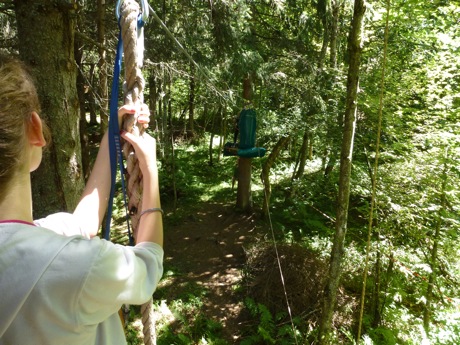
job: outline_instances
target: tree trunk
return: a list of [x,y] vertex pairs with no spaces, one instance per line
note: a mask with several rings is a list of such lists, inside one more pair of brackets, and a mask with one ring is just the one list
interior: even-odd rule
[[193,138],[194,136],[194,123],[195,97],[195,88],[196,84],[195,81],[194,72],[195,70],[193,65],[191,65],[191,74],[189,82],[189,119],[188,124],[189,122],[188,131],[189,137]]
[[[89,77],[89,84],[86,95],[88,103],[88,107],[90,118],[90,125],[93,126],[98,124],[97,117],[97,112],[96,97],[96,92],[93,86],[94,84],[95,64],[93,63],[90,64]],[[100,138],[102,138],[102,135],[100,135]]]
[[295,179],[299,179],[304,174],[305,166],[307,159],[309,155],[309,132],[307,128],[306,128],[303,136],[302,143],[300,150],[300,154],[297,173],[296,171],[295,175]]
[[252,159],[250,158],[239,157],[238,162],[238,172],[237,176],[238,180],[237,193],[237,197],[236,206],[239,211],[248,212],[252,210],[252,197],[251,188],[252,166]]
[[168,131],[170,138],[170,143],[171,147],[170,154],[171,152],[170,159],[170,167],[173,192],[173,209],[174,213],[177,209],[178,197],[177,191],[176,170],[175,150],[174,147],[174,135],[172,119],[171,102],[170,98],[168,101],[169,107],[168,105],[169,113],[169,131]]
[[32,175],[33,183],[34,217],[39,217],[58,211],[73,210],[78,201],[84,185],[81,164],[81,150],[79,134],[79,105],[76,87],[76,79],[77,73],[74,55],[74,41],[76,10],[76,5],[74,1],[36,1],[27,0],[14,2],[17,21],[19,49],[22,60],[32,67],[42,105],[42,111],[41,115],[49,125],[53,139],[53,143],[44,153],[41,167]]
[[163,81],[161,87],[164,94],[162,98],[161,106],[162,126],[162,137],[164,143],[163,147],[164,157],[167,160],[169,156],[168,152],[169,148],[167,143],[170,143],[169,131],[173,129],[168,126],[167,119],[167,109],[169,97],[168,90],[169,81],[165,70],[163,70]]
[[[374,324],[376,328],[382,322],[382,316],[385,315],[384,310],[386,306],[387,297],[389,296],[388,292],[394,269],[394,263],[395,261],[393,252],[389,255],[388,266],[382,278],[385,278],[380,280],[381,282],[379,290],[383,292],[379,295],[379,309],[375,313]],[[382,300],[380,302],[380,296],[383,296]],[[377,316],[378,318],[378,324],[377,321]]]
[[218,157],[218,162],[220,162],[222,155],[223,148],[225,136],[226,125],[225,116],[226,111],[226,107],[225,105],[220,107],[221,110],[219,116],[220,125],[220,129]]
[[209,165],[212,166],[213,166],[213,148],[214,134],[216,123],[216,117],[217,119],[220,115],[222,111],[222,106],[220,105],[218,109],[217,113],[213,113],[211,123],[210,135],[209,150]]
[[289,142],[291,136],[282,136],[275,145],[264,164],[263,163],[262,171],[261,175],[264,186],[265,193],[264,194],[264,201],[263,205],[262,212],[263,217],[266,217],[268,214],[271,192],[271,186],[269,176],[271,168],[278,157],[281,151]]
[[323,33],[323,38],[318,65],[320,71],[323,67],[327,52],[327,48],[329,44],[330,38],[330,0],[319,0],[317,3],[318,13],[321,18]]
[[366,8],[364,0],[355,0],[353,17],[351,25],[351,29],[348,40],[349,62],[347,85],[347,92],[342,144],[340,162],[340,170],[338,202],[335,231],[328,275],[323,297],[322,314],[320,322],[319,339],[319,344],[329,344],[333,342],[332,325],[332,319],[335,306],[337,299],[337,293],[340,281],[344,251],[344,243],[347,227],[350,187],[353,146],[356,123],[357,101],[357,95],[359,80],[360,57],[362,52],[361,39],[363,28],[363,21]]
[[213,148],[214,132],[213,134],[214,128],[214,115],[213,118],[210,133],[209,150],[209,165],[212,166],[213,166]]
[[161,158],[164,158],[165,152],[164,154],[165,138],[165,129],[163,109],[163,104],[164,96],[162,96],[163,92],[164,78],[164,74],[162,78],[158,78],[158,84],[157,95],[159,95],[157,105],[156,117],[158,128],[158,133],[159,137],[158,138],[159,143],[161,143],[159,152]]
[[[379,326],[381,318],[380,311],[380,306],[381,284],[381,257],[380,244],[377,247],[377,256],[375,266],[375,277],[371,303],[372,327],[376,328]],[[379,236],[377,238],[378,244],[380,241]]]
[[158,130],[157,119],[157,113],[156,109],[157,101],[157,91],[156,78],[154,74],[153,73],[148,76],[149,94],[149,106],[151,118],[150,116],[151,124],[150,122],[149,127]]
[[[252,159],[240,157],[238,160],[238,179],[237,196],[236,205],[237,209],[244,212],[248,212],[252,210],[252,197],[251,188],[252,166]],[[243,80],[243,99],[248,101],[252,101],[252,82],[249,76]]]
[[446,197],[447,175],[449,168],[447,161],[447,149],[444,159],[444,166],[441,179],[442,177],[440,196],[440,209],[437,216],[436,223],[435,233],[433,239],[433,245],[431,251],[430,263],[431,271],[429,277],[426,294],[426,301],[425,308],[423,316],[423,323],[426,334],[428,335],[430,326],[432,309],[431,311],[431,305],[433,297],[433,288],[435,283],[436,277],[437,266],[438,256],[438,247],[440,239],[440,233],[443,220],[443,215],[446,210]]
[[[80,133],[81,151],[82,171],[84,178],[85,183],[89,177],[90,171],[90,161],[89,138],[87,129],[88,125],[86,118],[86,111],[85,107],[86,99],[86,93],[88,89],[85,82],[85,77],[83,73],[83,64],[82,66],[83,50],[79,48],[83,45],[77,37],[75,40],[75,60],[78,66],[77,75],[77,91],[79,102],[80,115],[80,119],[79,124],[80,128],[79,135]],[[78,27],[81,27],[81,17],[83,13],[79,12],[77,17]]]
[[[339,154],[338,149],[339,145],[338,132],[338,128],[342,128],[342,123],[343,121],[342,114],[339,114],[337,124],[337,126],[328,126],[327,136],[330,140],[329,147],[329,157],[324,157],[324,163],[328,164],[323,164],[324,168],[324,176],[328,177],[335,167]],[[337,65],[337,46],[338,24],[340,9],[340,3],[344,2],[341,0],[331,0],[332,14],[330,22],[330,32],[329,36],[330,52],[330,58],[329,62],[332,69],[336,69]],[[336,73],[332,73],[330,77],[327,77],[328,83],[331,85],[335,84]],[[329,103],[330,96],[325,96],[325,102]]]
[[337,42],[338,28],[340,4],[340,0],[333,0],[331,1],[332,11],[332,16],[330,32],[330,65],[333,69],[337,67]]
[[105,0],[97,0],[97,36],[99,45],[98,48],[99,60],[98,64],[99,70],[99,93],[101,101],[100,108],[101,137],[108,127],[109,113],[108,86],[107,75],[106,46],[105,35],[106,37],[105,23],[105,19],[106,5]]

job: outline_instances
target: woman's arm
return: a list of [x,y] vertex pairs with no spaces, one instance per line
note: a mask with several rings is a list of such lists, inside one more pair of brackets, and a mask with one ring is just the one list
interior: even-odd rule
[[[137,137],[127,132],[122,133],[123,138],[132,144],[135,150],[143,176],[143,184],[142,211],[150,209],[161,209],[159,186],[158,172],[156,156],[156,140],[146,133],[139,137]],[[149,212],[142,215],[140,220],[136,238],[136,243],[147,242],[153,242],[163,246],[163,227],[162,212]]]
[[73,214],[79,219],[80,227],[92,237],[96,236],[97,234],[106,210],[111,186],[111,177],[108,140],[108,134],[105,133],[101,142],[96,160],[80,200]]
[[[102,222],[107,206],[111,185],[111,177],[108,138],[108,134],[105,133],[101,142],[96,160],[80,200],[73,214],[78,217],[81,228],[92,237],[96,236]],[[148,114],[148,108],[143,107],[139,110],[139,107],[124,105],[118,111],[119,123],[124,115],[129,114],[134,115],[138,110],[140,113],[138,121],[145,124],[149,123]]]

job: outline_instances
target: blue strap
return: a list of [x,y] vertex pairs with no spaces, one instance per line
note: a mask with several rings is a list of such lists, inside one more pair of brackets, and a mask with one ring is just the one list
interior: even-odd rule
[[120,141],[120,133],[118,121],[118,100],[119,80],[122,61],[123,45],[122,46],[121,30],[119,35],[114,67],[110,104],[110,111],[108,135],[110,159],[111,175],[111,187],[108,204],[108,208],[104,238],[110,241],[110,230],[113,207],[113,201],[115,192],[115,188],[117,169],[117,159],[119,164],[124,203],[125,207],[128,230],[128,234],[130,245],[134,245],[134,240],[131,232],[127,207],[127,198],[125,185],[123,159]]
[[[115,188],[117,169],[117,159],[121,177],[121,185],[123,193],[123,199],[125,210],[128,232],[129,244],[134,246],[134,237],[132,236],[129,219],[129,215],[126,190],[125,181],[123,160],[123,156],[120,142],[121,142],[120,132],[118,120],[118,101],[119,81],[122,62],[123,47],[121,33],[121,29],[118,38],[118,42],[115,60],[111,93],[110,106],[109,126],[108,131],[111,177],[111,188],[108,203],[108,209],[104,237],[106,240],[110,240],[110,234],[111,220],[113,209],[113,201],[115,192]],[[137,22],[137,27],[139,31],[144,25],[144,21],[141,15],[139,14]]]

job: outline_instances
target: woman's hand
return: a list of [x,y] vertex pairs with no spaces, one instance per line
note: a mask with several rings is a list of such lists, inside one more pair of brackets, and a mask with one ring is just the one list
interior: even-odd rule
[[140,168],[143,174],[146,175],[153,171],[157,169],[156,152],[156,140],[148,134],[144,132],[141,136],[136,136],[131,133],[122,130],[121,134],[122,138],[129,142],[134,148],[136,155],[138,159]]
[[[127,121],[134,122],[134,119],[137,115],[137,122],[143,124],[144,128],[147,128],[150,121],[150,112],[148,106],[145,104],[138,104],[136,105],[125,105],[121,106],[118,110],[118,115],[119,127],[121,130],[123,121]],[[134,116],[134,118],[130,118],[130,116]]]
[[[134,148],[137,157],[139,161],[139,165],[143,174],[148,174],[151,168],[156,168],[156,140],[146,133],[144,133],[138,136],[124,130],[122,130],[121,133],[122,138],[129,142]],[[119,123],[123,121],[133,122],[134,118],[128,118],[131,116],[137,117],[137,122],[143,124],[144,128],[147,128],[150,121],[150,111],[146,104],[139,105],[125,105],[119,108],[118,115]]]
[[[156,156],[156,140],[147,133],[137,136],[129,132],[122,131],[121,136],[132,145],[135,151],[143,177],[142,210],[154,209],[161,209],[158,172]],[[136,237],[136,243],[147,242],[153,242],[163,246],[163,221],[161,212],[150,212],[141,216]]]

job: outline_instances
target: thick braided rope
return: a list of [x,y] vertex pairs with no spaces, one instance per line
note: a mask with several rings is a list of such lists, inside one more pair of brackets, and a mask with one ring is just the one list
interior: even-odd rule
[[[141,68],[142,62],[139,62],[137,44],[137,22],[139,11],[139,5],[134,1],[123,1],[120,10],[120,22],[122,33],[123,46],[125,66],[125,80],[124,85],[125,97],[124,104],[135,104],[139,105],[143,103],[143,99],[144,79],[141,72]],[[123,152],[127,162],[127,174],[126,178],[127,184],[128,204],[134,236],[136,237],[139,220],[139,213],[141,210],[142,178],[137,159],[134,154],[134,150],[129,143],[124,142],[123,147]],[[123,129],[137,136],[143,133],[144,129],[142,125],[137,124],[137,115],[128,117],[123,122]]]
[[[124,104],[130,104],[143,105],[143,91],[145,82],[141,72],[142,62],[142,54],[139,52],[137,36],[138,18],[140,12],[138,3],[134,1],[124,0],[120,8],[120,23],[122,34],[125,68],[125,78],[124,87],[125,97]],[[133,146],[124,141],[123,148],[124,156],[127,162],[126,176],[127,186],[128,204],[134,236],[136,236],[140,217],[139,215],[142,209],[142,176],[136,156],[135,157]],[[153,311],[153,302],[151,298],[150,300],[141,306],[144,340],[144,345],[152,345],[156,344],[155,322]],[[137,124],[137,114],[134,116],[126,117],[123,122],[122,128],[138,136],[142,134],[144,130],[143,124]]]

